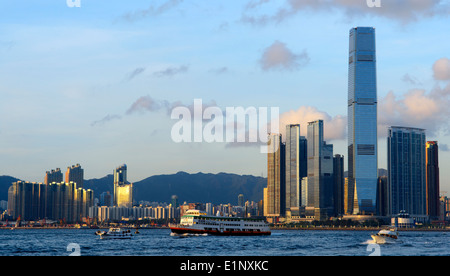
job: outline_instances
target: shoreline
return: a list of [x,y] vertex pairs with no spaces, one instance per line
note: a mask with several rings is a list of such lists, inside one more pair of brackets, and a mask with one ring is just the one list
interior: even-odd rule
[[[303,231],[312,231],[310,230],[319,231],[378,231],[384,228],[382,227],[354,227],[356,228],[350,227],[271,227],[271,230],[279,230],[284,231],[288,230]],[[450,232],[450,228],[398,228],[397,230],[400,232],[406,232],[410,231],[421,232]]]
[[[284,231],[380,231],[383,227],[324,227],[270,227],[271,231],[277,230]],[[18,230],[106,230],[111,227],[86,228],[66,227],[57,226],[55,227],[0,227],[0,230],[7,230],[11,231]],[[400,232],[450,232],[450,228],[398,228],[399,233]],[[167,226],[151,227],[139,227],[139,228],[123,226],[118,226],[119,228],[130,229],[144,229],[142,230],[150,229],[148,230],[157,229],[171,229]]]

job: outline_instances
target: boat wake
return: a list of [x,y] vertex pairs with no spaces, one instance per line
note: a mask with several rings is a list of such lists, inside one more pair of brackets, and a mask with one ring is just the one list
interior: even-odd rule
[[209,235],[205,233],[201,234],[197,234],[189,233],[179,234],[171,232],[170,235],[170,236],[182,238],[191,237],[196,237],[207,236]]

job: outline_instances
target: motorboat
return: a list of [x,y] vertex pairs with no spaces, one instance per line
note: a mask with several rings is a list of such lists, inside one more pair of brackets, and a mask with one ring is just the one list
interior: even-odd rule
[[377,234],[371,235],[372,239],[378,244],[382,244],[392,242],[394,242],[398,240],[399,234],[396,227],[388,227],[387,228],[381,229]]
[[131,239],[132,235],[130,230],[123,230],[120,228],[110,228],[107,232],[105,231],[97,231],[96,234],[100,236],[100,239]]

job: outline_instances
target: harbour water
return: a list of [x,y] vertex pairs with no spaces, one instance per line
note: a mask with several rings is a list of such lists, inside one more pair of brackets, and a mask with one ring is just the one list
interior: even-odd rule
[[95,235],[96,229],[33,229],[19,230],[0,230],[0,256],[67,256],[71,255],[92,256],[367,256],[371,255],[392,256],[450,256],[450,232],[426,232],[410,231],[400,232],[400,239],[394,243],[375,245],[370,236],[374,232],[368,231],[321,231],[277,230],[273,231],[271,236],[257,237],[182,236],[172,236],[169,229],[140,229],[140,233],[129,240],[102,240]]

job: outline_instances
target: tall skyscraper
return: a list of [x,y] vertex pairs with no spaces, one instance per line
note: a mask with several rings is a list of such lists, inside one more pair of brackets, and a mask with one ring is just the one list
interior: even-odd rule
[[133,203],[133,184],[127,181],[127,166],[124,164],[114,170],[114,206],[121,207],[126,207],[131,208]]
[[401,211],[405,211],[415,218],[423,218],[426,214],[426,198],[425,145],[426,141],[425,130],[416,128],[400,127],[390,127],[388,130],[388,192],[389,215],[396,215]]
[[344,185],[345,181],[344,174],[344,156],[340,155],[341,154],[336,154],[333,159],[333,172],[334,194],[334,211],[337,216],[344,215]]
[[275,218],[284,215],[285,203],[285,146],[282,142],[282,136],[279,134],[271,134],[269,137],[268,147],[269,145],[269,152],[267,156],[268,163],[267,184],[267,190],[265,190],[265,200],[264,204],[265,216],[271,218]]
[[427,214],[430,218],[434,219],[438,219],[440,214],[440,194],[439,171],[438,148],[438,143],[435,141],[430,141],[426,143],[426,194]]
[[286,152],[285,157],[286,191],[286,207],[287,217],[292,211],[298,214],[299,206],[299,191],[301,187],[300,180],[301,182],[300,173],[300,127],[299,123],[294,125],[286,125]]
[[308,188],[308,207],[314,206],[315,220],[323,220],[333,215],[334,210],[333,205],[333,145],[328,144],[324,141],[323,122],[322,120],[312,122],[308,123],[307,133],[308,147],[308,178],[307,182]]
[[84,184],[84,171],[81,167],[80,164],[77,164],[67,168],[65,182],[67,183],[74,182],[77,184],[77,188],[83,188]]
[[[378,174],[377,145],[377,81],[376,58],[376,48],[375,29],[371,27],[358,27],[350,30],[349,57],[348,104],[348,161],[349,195],[356,191],[357,201],[357,206],[349,206],[355,214],[357,212],[364,214],[375,214],[377,179]],[[353,199],[348,202],[355,202]]]

